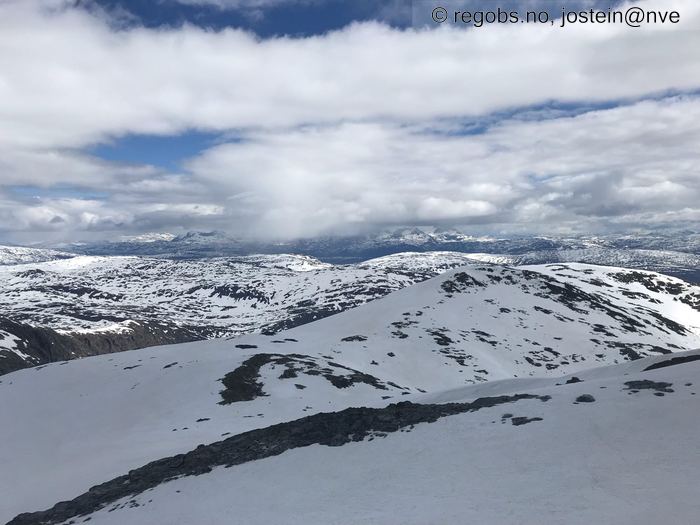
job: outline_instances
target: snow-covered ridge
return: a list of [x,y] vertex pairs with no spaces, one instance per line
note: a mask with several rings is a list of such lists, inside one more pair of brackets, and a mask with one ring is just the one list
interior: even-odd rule
[[69,253],[52,250],[13,246],[6,246],[0,245],[0,265],[13,265],[31,263],[35,263],[60,259],[67,259],[75,256]]
[[[663,250],[617,249],[595,246],[589,248],[533,251],[519,254],[439,252],[424,252],[424,256],[428,257],[432,254],[440,261],[476,261],[504,265],[519,266],[537,264],[568,263],[582,263],[659,272],[688,279],[694,282],[700,281],[700,256],[695,254]],[[390,266],[395,263],[401,265],[404,254],[395,254],[374,259],[364,264],[379,266]]]
[[130,236],[121,236],[120,242],[148,243],[165,241],[166,242],[171,241],[177,237],[173,234],[169,233],[145,233],[145,234]]
[[474,254],[475,256],[501,258],[493,262],[518,265],[563,262],[581,262],[591,264],[643,269],[655,271],[674,270],[700,270],[700,256],[693,254],[674,251],[661,250],[628,249],[624,250],[592,246],[588,248],[561,250],[545,250],[515,255]]
[[438,270],[444,270],[475,262],[480,262],[507,265],[514,265],[519,261],[515,256],[479,253],[465,253],[445,251],[431,251],[429,252],[404,252],[375,258],[359,264],[360,267],[387,268],[396,268],[415,269],[429,267]]

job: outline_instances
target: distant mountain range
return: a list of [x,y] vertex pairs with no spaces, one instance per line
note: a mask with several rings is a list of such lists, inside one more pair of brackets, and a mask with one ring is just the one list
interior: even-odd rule
[[[404,252],[425,252],[446,251],[479,255],[484,259],[510,264],[542,264],[560,262],[577,262],[633,268],[655,271],[682,278],[692,282],[700,283],[700,234],[691,231],[657,234],[586,236],[557,237],[527,236],[506,238],[476,237],[455,230],[414,228],[403,228],[373,234],[344,237],[324,237],[281,242],[266,242],[237,239],[220,232],[191,232],[177,236],[166,233],[149,234],[107,242],[76,243],[47,247],[54,250],[37,250],[37,260],[47,260],[61,253],[106,256],[142,256],[175,259],[195,259],[266,254],[270,255],[289,254],[306,255],[327,263],[338,264],[350,264]],[[12,263],[20,260],[20,256],[4,255],[0,247],[0,264],[6,259]],[[6,251],[28,249],[6,247]]]
[[65,244],[55,248],[70,252],[91,255],[153,255],[190,258],[220,256],[291,253],[310,255],[326,262],[343,263],[356,262],[385,255],[410,251],[453,251],[469,253],[486,253],[516,255],[544,251],[577,250],[594,248],[619,250],[623,249],[662,250],[700,255],[700,233],[688,231],[660,234],[586,236],[559,237],[525,236],[498,238],[483,236],[472,236],[455,230],[430,228],[425,229],[413,227],[380,232],[372,234],[340,237],[323,237],[275,242],[256,241],[233,238],[222,232],[191,232],[177,236],[161,233],[121,239],[116,241]]

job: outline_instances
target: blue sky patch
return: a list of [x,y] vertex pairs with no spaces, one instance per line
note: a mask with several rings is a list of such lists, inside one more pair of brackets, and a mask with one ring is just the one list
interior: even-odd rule
[[[186,23],[216,30],[227,28],[238,28],[252,31],[263,38],[285,35],[299,37],[321,34],[344,27],[353,22],[365,21],[380,18],[388,3],[384,0],[326,0],[318,2],[287,2],[265,7],[252,8],[248,7],[223,9],[214,5],[185,5],[174,0],[164,1],[142,0],[96,0],[98,4],[110,11],[117,13],[125,10],[136,18],[139,24],[148,27],[178,27]],[[406,0],[406,21],[410,23],[410,0]]]
[[190,131],[182,134],[170,136],[144,135],[129,135],[114,140],[108,143],[98,145],[88,149],[87,153],[91,154],[107,161],[134,164],[146,164],[153,165],[168,171],[179,171],[183,161],[197,155],[204,150],[215,145],[220,140],[221,134],[209,132]]

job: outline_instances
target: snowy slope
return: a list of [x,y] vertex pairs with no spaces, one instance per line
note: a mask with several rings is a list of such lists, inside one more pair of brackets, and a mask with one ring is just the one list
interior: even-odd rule
[[700,290],[681,281],[656,274],[582,265],[556,265],[520,269],[474,263],[340,314],[270,336],[257,335],[152,348],[61,363],[11,373],[0,380],[0,420],[17,422],[0,427],[1,463],[0,494],[8,495],[0,519],[23,511],[36,510],[81,493],[90,487],[152,460],[239,433],[323,411],[338,411],[350,406],[382,407],[391,402],[437,394],[490,380],[521,377],[558,376],[636,358],[700,347]]
[[20,517],[11,524],[64,523],[87,520],[98,525],[145,524],[189,524],[214,525],[231,521],[249,524],[422,524],[430,523],[567,524],[614,523],[618,524],[695,523],[700,512],[697,488],[698,457],[697,453],[700,364],[700,351],[694,351],[673,362],[670,357],[652,357],[629,364],[610,366],[559,379],[523,379],[494,382],[417,400],[381,409],[356,409],[334,414],[324,414],[221,441],[144,467],[43,514]]

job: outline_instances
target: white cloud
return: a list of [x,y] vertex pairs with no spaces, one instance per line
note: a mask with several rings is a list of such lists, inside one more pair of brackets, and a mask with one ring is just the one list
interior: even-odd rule
[[[661,8],[681,11],[681,25],[634,28],[612,25],[554,28],[528,25],[494,26],[480,30],[399,30],[375,23],[359,24],[318,37],[261,39],[239,30],[209,31],[191,25],[173,29],[113,28],[104,17],[69,7],[61,1],[5,0],[0,7],[0,186],[29,185],[47,188],[69,185],[106,192],[104,201],[91,198],[23,200],[6,191],[0,203],[6,230],[100,230],[215,226],[278,236],[310,235],[351,227],[437,221],[545,224],[552,221],[582,226],[597,221],[665,222],[697,218],[700,103],[696,98],[673,98],[567,117],[500,123],[482,135],[454,135],[459,119],[553,101],[594,103],[614,99],[634,99],[668,91],[694,90],[700,87],[700,3],[683,0],[666,1]],[[132,133],[176,134],[189,129],[235,133],[242,142],[218,145],[189,162],[189,173],[174,174],[149,166],[117,166],[80,153],[86,145]]]
[[325,35],[300,39],[280,38],[261,40],[238,30],[214,32],[191,26],[158,30],[139,28],[115,31],[103,20],[77,9],[41,11],[38,0],[8,0],[0,4],[0,90],[1,142],[15,145],[79,147],[104,137],[129,133],[174,133],[189,128],[224,130],[263,126],[294,126],[302,123],[389,118],[404,121],[483,114],[491,111],[552,100],[604,100],[621,97],[635,97],[669,89],[688,89],[700,86],[698,62],[700,32],[686,30],[700,27],[700,4],[686,0],[671,1],[684,14],[679,27],[649,26],[635,30],[620,25],[580,26],[567,30],[529,25],[494,26],[485,31],[442,30],[402,31],[369,22]]
[[667,221],[678,209],[680,221],[691,210],[700,209],[700,151],[694,146],[700,142],[700,99],[696,97],[677,97],[538,122],[511,120],[498,125],[482,135],[439,135],[439,123],[424,127],[379,123],[350,124],[256,133],[246,142],[216,146],[188,165],[196,180],[235,201],[229,212],[246,218],[244,223],[258,234],[302,235],[324,233],[352,225],[392,224],[445,221],[464,223],[525,223],[541,227],[552,221],[585,227],[598,220],[649,222],[663,215]]
[[366,229],[380,225],[450,223],[548,231],[582,231],[613,225],[634,224],[640,226],[697,220],[700,215],[700,149],[700,97],[689,96],[646,101],[627,106],[541,121],[506,120],[479,135],[455,135],[452,122],[413,126],[384,122],[352,123],[250,132],[244,141],[217,145],[187,163],[188,175],[152,174],[123,185],[113,183],[105,187],[112,194],[108,203],[91,201],[82,210],[76,200],[36,199],[21,206],[5,203],[5,223],[36,231],[137,231],[178,228],[217,228],[264,237],[294,237]]

